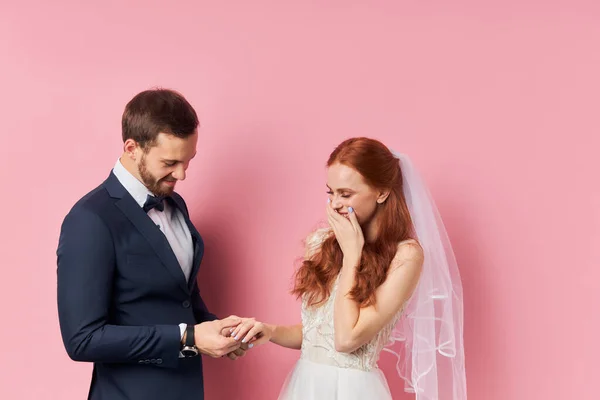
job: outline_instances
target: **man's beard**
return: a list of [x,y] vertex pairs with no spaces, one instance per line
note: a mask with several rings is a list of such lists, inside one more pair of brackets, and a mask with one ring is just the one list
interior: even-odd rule
[[143,183],[148,189],[152,193],[157,196],[168,196],[172,194],[174,190],[174,188],[166,185],[162,185],[163,182],[168,181],[173,181],[174,179],[169,176],[160,179],[156,179],[148,170],[146,164],[145,156],[142,157],[138,166],[139,173]]

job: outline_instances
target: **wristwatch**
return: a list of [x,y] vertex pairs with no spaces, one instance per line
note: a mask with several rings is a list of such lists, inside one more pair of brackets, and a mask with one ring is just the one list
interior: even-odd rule
[[198,349],[195,344],[194,325],[188,325],[186,329],[186,337],[185,342],[182,347],[181,352],[185,358],[197,356],[199,353]]

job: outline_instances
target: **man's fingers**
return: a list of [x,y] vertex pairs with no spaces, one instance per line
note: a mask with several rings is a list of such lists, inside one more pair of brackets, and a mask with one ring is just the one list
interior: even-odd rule
[[227,357],[228,357],[233,360],[237,360],[236,359],[245,355],[245,350],[241,349],[242,348],[237,348],[237,349],[230,351],[232,352],[227,353]]
[[229,327],[221,329],[221,335],[227,337],[231,336],[231,332],[236,328],[230,328]]
[[239,348],[232,352],[238,357],[243,357],[246,353],[245,349]]
[[228,352],[236,350],[240,345],[240,343],[233,338],[231,337],[227,337],[219,336],[218,347],[219,349],[224,351],[228,353]]
[[220,351],[223,353],[229,353],[229,352],[234,350],[239,347],[239,343],[232,338],[228,337],[219,336],[218,341],[214,344],[216,345],[214,349],[216,351]]
[[227,353],[228,353],[232,352],[238,349],[239,349],[240,345],[238,342],[234,342],[234,343],[228,346],[223,350]]

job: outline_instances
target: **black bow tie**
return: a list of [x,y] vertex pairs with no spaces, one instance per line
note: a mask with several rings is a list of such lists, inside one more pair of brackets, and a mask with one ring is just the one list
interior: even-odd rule
[[151,209],[155,208],[159,211],[164,211],[164,205],[163,201],[164,201],[166,197],[164,196],[156,197],[151,195],[147,195],[147,198],[145,204],[143,205],[143,209],[146,213],[150,211]]

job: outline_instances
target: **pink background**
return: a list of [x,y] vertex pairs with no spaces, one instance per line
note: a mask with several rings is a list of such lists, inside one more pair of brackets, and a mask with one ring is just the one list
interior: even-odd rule
[[[288,293],[295,258],[301,254],[301,239],[322,218],[325,199],[324,162],[335,145],[349,136],[365,135],[379,138],[393,148],[410,154],[431,187],[452,239],[464,281],[466,357],[470,400],[597,399],[600,284],[600,199],[599,178],[600,8],[591,1],[256,1],[136,1],[67,1],[2,1],[0,8],[0,104],[2,145],[0,149],[3,215],[2,239],[0,399],[85,399],[92,365],[72,362],[63,349],[57,320],[55,252],[61,220],[74,202],[104,179],[120,153],[120,118],[124,105],[136,92],[158,85],[180,90],[198,110],[202,126],[197,157],[179,188],[208,247],[199,282],[211,309],[223,316],[234,313],[281,324],[299,321],[299,305]],[[269,345],[251,351],[244,360],[206,360],[207,399],[273,399],[299,353]],[[387,373],[397,399],[405,399],[392,375]]]

